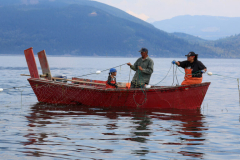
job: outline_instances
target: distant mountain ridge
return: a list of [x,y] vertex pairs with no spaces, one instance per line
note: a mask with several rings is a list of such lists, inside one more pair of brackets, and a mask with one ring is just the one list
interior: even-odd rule
[[171,33],[175,32],[179,32],[188,34],[196,36],[203,39],[210,40],[215,40],[240,33],[240,17],[227,17],[207,16],[194,16],[186,15],[184,16],[178,16],[171,19],[170,19],[159,21],[152,23],[155,27],[167,32]]
[[[41,1],[41,3],[33,5],[7,5],[0,8],[0,19],[2,23],[0,25],[0,53],[5,54],[18,53],[29,47],[33,47],[38,51],[44,49],[46,50],[48,54],[65,54],[91,56],[94,55],[104,56],[107,54],[113,56],[139,56],[138,50],[142,47],[147,47],[151,55],[162,57],[180,57],[193,49],[204,56],[210,54],[213,58],[217,53],[208,48],[197,45],[193,45],[182,39],[176,37],[163,31],[157,29],[151,25],[145,24],[146,23],[134,17],[130,16],[133,20],[129,19],[125,12],[117,10],[115,12],[115,8],[96,2],[92,1],[92,6],[88,5],[84,5],[77,3],[68,4],[72,1],[64,0],[50,2],[45,0]],[[87,0],[78,1],[76,2],[89,3]],[[98,8],[104,8],[109,8],[108,12]],[[115,15],[116,13],[120,14],[117,18]],[[109,10],[112,10],[112,15]],[[122,16],[126,18],[121,18]]]
[[[35,52],[45,49],[47,54],[56,55],[100,56],[139,56],[139,50],[142,46],[148,48],[150,56],[161,57],[181,57],[190,51],[194,51],[202,57],[239,57],[240,54],[235,52],[234,48],[226,54],[225,50],[220,46],[226,41],[208,44],[209,41],[202,40],[193,36],[180,33],[171,34],[158,29],[153,26],[122,11],[113,7],[97,2],[85,0],[62,0],[54,1],[42,0],[38,3],[30,4],[30,2],[37,2],[39,1],[26,1],[16,0],[13,4],[4,0],[0,2],[0,54],[23,54],[23,50],[30,47],[34,47]],[[238,47],[237,43],[234,47]]]

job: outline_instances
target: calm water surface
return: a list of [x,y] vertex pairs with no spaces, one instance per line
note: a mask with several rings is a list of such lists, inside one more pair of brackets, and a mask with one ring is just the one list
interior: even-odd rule
[[[5,89],[0,95],[0,159],[240,159],[240,111],[238,85],[237,80],[229,77],[233,77],[240,78],[240,65],[239,60],[229,59],[199,59],[208,67],[208,71],[218,74],[226,76],[226,77],[204,75],[204,82],[208,81],[212,82],[204,100],[201,110],[197,111],[156,110],[104,109],[98,107],[76,106],[60,106],[38,103],[34,94],[27,81],[27,77],[21,77],[20,74],[29,74],[26,62],[24,56],[0,56],[0,87]],[[65,74],[69,77],[78,76],[105,69],[129,62],[134,63],[137,58],[100,58],[66,57],[49,57],[49,63],[53,75]],[[172,59],[164,58],[153,58],[155,63],[154,70],[150,83],[155,84],[164,78],[170,68]],[[123,66],[118,69],[117,80],[127,82],[129,78],[133,76],[133,72],[130,73],[129,67]],[[165,80],[158,85],[168,85],[177,84],[176,78],[173,84],[173,70],[171,69],[169,74]],[[99,75],[92,75],[85,78],[107,80],[107,71]],[[183,80],[184,75],[178,69],[177,73],[179,83]],[[22,88],[14,88],[12,87],[27,86]]]

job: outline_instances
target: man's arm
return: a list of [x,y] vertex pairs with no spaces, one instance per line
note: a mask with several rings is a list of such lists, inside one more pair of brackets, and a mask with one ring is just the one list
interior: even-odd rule
[[146,69],[144,68],[142,68],[142,72],[146,74],[152,74],[153,72],[153,70],[154,62],[151,60],[148,65]]
[[128,63],[126,64],[129,65],[132,70],[137,71],[138,67],[137,69],[137,63],[138,59],[134,64],[133,66],[130,62]]
[[179,60],[176,64],[181,67],[185,69],[186,65],[188,61],[183,61],[179,62]]
[[200,70],[204,70],[206,72],[207,71],[207,67],[200,61],[198,61],[199,68]]
[[131,65],[130,68],[135,71],[137,70],[134,65]]

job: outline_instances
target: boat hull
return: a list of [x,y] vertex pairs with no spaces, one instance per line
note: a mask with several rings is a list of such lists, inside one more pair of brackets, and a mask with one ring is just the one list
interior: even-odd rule
[[107,107],[118,107],[141,108],[165,108],[188,109],[199,109],[204,99],[206,93],[210,84],[210,82],[203,83],[194,85],[166,87],[156,87],[148,89],[107,89],[103,87],[99,86],[89,86],[82,84],[75,84],[60,82],[56,82],[44,79],[30,78],[28,80],[33,90],[37,97],[39,102],[44,102],[54,104],[82,104],[90,106]]

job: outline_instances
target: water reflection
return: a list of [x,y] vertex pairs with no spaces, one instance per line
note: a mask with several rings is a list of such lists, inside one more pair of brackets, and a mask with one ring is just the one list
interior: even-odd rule
[[[158,110],[160,109],[149,110],[123,109],[125,108],[112,109],[92,108],[84,106],[59,106],[39,103],[31,107],[31,111],[27,117],[28,123],[28,132],[24,137],[28,140],[22,143],[27,150],[25,153],[30,156],[40,157],[45,156],[72,158],[87,158],[78,153],[91,154],[96,154],[94,158],[101,159],[109,153],[114,154],[125,152],[125,154],[143,156],[150,154],[158,154],[163,152],[168,153],[176,153],[185,156],[202,158],[205,154],[198,151],[194,146],[203,145],[205,140],[203,131],[208,129],[203,121],[204,117],[199,110]],[[104,156],[99,158],[99,154]],[[193,146],[192,149],[188,146]]]

